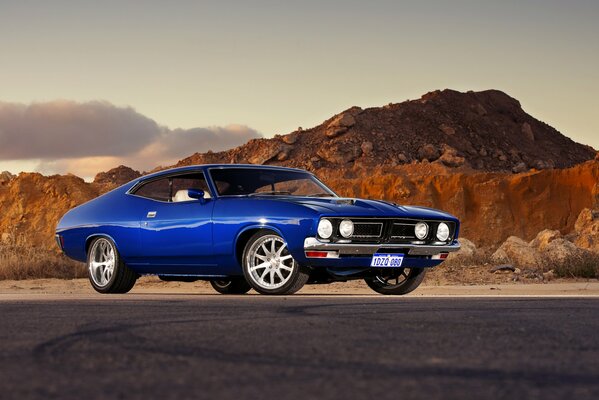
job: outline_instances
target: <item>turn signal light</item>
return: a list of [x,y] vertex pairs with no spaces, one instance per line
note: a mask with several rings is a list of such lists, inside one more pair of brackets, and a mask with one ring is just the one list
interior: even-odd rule
[[338,258],[338,253],[334,251],[306,251],[305,254],[307,258]]
[[449,253],[447,252],[443,252],[432,256],[431,259],[437,259],[445,260],[447,258]]

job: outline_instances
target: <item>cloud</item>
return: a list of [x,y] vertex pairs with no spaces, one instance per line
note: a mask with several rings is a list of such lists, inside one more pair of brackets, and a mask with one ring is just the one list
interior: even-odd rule
[[44,103],[35,103],[28,105],[0,102],[0,158],[9,160],[37,158],[41,159],[82,157],[89,156],[120,156],[129,154],[153,142],[161,133],[161,129],[156,122],[138,113],[131,108],[120,108],[105,102],[98,101],[83,103],[67,101],[53,101]]
[[81,176],[92,176],[101,171],[123,164],[142,170],[148,170],[160,165],[168,165],[196,152],[219,151],[234,147],[261,136],[258,132],[244,125],[230,125],[223,127],[213,127],[172,130],[137,112],[132,107],[117,107],[107,102],[97,101],[82,103],[61,100],[27,105],[0,101],[0,162],[8,161],[12,164],[36,160],[38,164],[37,170],[43,173],[62,173],[71,172]]

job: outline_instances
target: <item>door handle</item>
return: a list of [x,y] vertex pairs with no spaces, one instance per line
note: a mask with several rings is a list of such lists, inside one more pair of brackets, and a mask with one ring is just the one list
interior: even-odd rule
[[147,218],[155,218],[156,214],[157,214],[156,211],[151,211],[147,213]]

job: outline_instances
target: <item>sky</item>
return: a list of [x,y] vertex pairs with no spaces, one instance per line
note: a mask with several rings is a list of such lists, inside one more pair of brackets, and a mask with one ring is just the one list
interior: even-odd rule
[[58,173],[70,172],[87,177],[123,162],[140,170],[170,163],[198,151],[219,150],[238,145],[251,138],[289,133],[300,126],[308,128],[351,106],[371,107],[416,98],[429,91],[447,88],[463,91],[499,89],[518,99],[527,112],[579,142],[599,148],[599,120],[597,116],[599,85],[599,1],[536,0],[470,1],[355,1],[351,0],[245,1],[62,1],[0,0],[0,170]]

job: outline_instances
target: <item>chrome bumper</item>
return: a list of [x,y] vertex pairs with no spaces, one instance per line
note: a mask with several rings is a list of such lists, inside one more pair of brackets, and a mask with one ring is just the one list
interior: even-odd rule
[[304,245],[304,250],[307,251],[313,250],[318,251],[336,251],[341,255],[359,255],[366,254],[371,255],[382,249],[389,248],[403,248],[408,249],[408,255],[420,256],[423,255],[435,255],[444,252],[453,252],[459,250],[461,246],[457,240],[452,244],[432,245],[410,244],[389,244],[391,243],[377,244],[347,243],[332,243],[322,242],[313,237],[305,238]]

